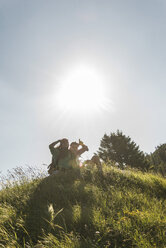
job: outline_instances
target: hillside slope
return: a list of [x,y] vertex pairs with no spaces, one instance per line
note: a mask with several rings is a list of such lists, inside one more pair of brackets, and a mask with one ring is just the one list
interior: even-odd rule
[[149,174],[128,170],[120,170],[109,166],[103,165],[103,174],[95,168],[82,168],[80,170],[64,172],[44,178],[36,179],[29,181],[24,180],[24,183],[16,184],[11,187],[7,187],[0,191],[0,247],[60,247],[58,248],[77,247],[85,248],[92,247],[157,247],[162,248],[166,247],[166,179],[156,175]]

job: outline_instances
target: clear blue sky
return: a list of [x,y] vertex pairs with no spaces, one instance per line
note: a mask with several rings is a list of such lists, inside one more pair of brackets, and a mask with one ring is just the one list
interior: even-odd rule
[[[98,148],[102,135],[121,129],[124,134],[128,135],[139,145],[141,150],[148,153],[153,152],[156,146],[166,142],[166,115],[165,111],[166,101],[166,47],[166,0],[160,0],[46,0],[0,0],[0,126],[1,130],[0,141],[0,171],[4,172],[17,166],[32,165],[42,166],[42,163],[49,164],[52,159],[48,149],[50,143],[60,138],[67,137],[71,141],[81,138],[89,146],[90,152],[85,155],[88,159]],[[61,84],[61,78],[70,70],[70,66],[76,66],[80,63],[92,67],[103,77],[108,99],[112,102],[113,111],[105,111],[94,113],[88,119],[83,115],[77,118],[69,113],[62,115],[56,105],[52,105],[52,100]],[[80,97],[85,101],[84,96]]]

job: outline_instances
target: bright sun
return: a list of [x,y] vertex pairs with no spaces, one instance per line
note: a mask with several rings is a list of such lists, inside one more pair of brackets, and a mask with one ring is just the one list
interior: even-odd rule
[[108,107],[106,105],[108,104],[106,100],[105,94],[104,83],[102,79],[94,69],[83,65],[76,67],[70,71],[70,72],[62,82],[61,82],[59,90],[57,93],[57,102],[60,108],[64,109],[62,110],[67,110],[78,113],[78,112],[83,113],[89,113],[93,111]]

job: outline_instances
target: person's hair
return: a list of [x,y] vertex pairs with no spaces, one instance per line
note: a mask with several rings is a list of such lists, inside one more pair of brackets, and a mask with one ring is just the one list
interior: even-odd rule
[[60,149],[64,146],[61,144],[65,144],[63,143],[68,142],[68,139],[65,138],[61,140],[60,143],[59,147]]
[[75,145],[79,146],[80,145],[76,142],[72,142],[70,145],[70,146]]
[[67,141],[68,143],[68,139],[65,138],[60,141],[60,143],[62,143]]

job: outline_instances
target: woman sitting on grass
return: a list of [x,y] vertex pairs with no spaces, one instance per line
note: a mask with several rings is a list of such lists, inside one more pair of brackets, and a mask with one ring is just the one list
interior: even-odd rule
[[[70,164],[72,168],[78,168],[79,166],[79,158],[84,152],[89,150],[87,146],[81,141],[79,139],[79,143],[75,142],[72,142],[70,145],[70,159],[69,164]],[[78,150],[78,147],[81,146],[83,147]]]

